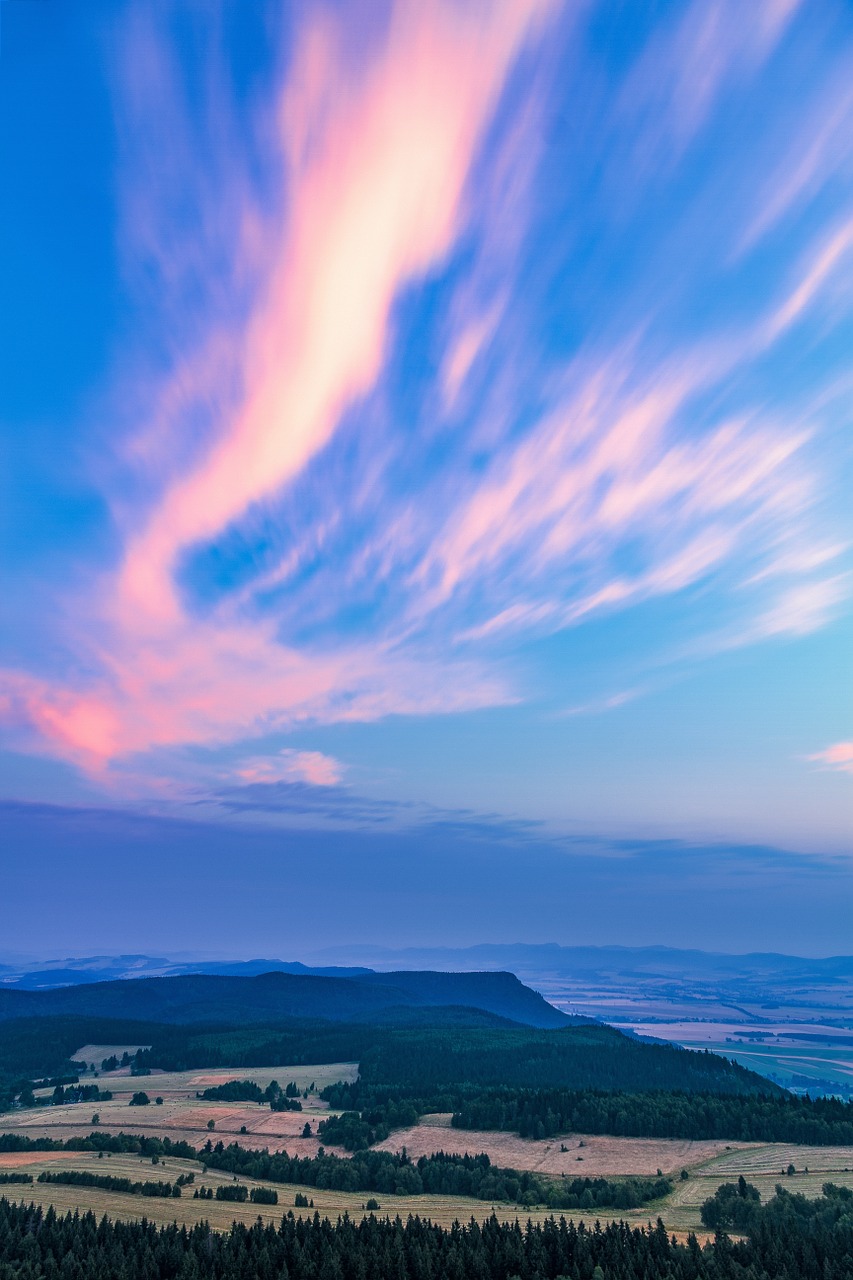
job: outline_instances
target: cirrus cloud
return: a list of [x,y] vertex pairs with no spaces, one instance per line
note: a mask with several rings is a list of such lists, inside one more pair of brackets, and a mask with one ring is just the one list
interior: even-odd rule
[[[696,181],[690,160],[732,104],[777,95],[775,75],[799,86],[796,61],[783,62],[799,6],[782,0],[757,0],[745,20],[739,6],[718,0],[646,22],[622,67],[597,67],[584,5],[565,15],[550,0],[398,1],[381,8],[306,6],[275,52],[260,103],[247,112],[232,100],[224,51],[209,39],[195,90],[163,14],[132,6],[114,85],[126,159],[122,245],[151,327],[164,330],[162,361],[119,369],[112,457],[90,463],[114,518],[121,553],[58,609],[60,662],[16,666],[0,674],[0,710],[16,745],[62,757],[105,779],[113,764],[184,746],[241,742],[315,723],[451,713],[511,703],[523,697],[522,644],[654,601],[695,598],[700,628],[741,644],[806,634],[826,625],[847,606],[846,540],[821,502],[836,456],[823,443],[835,426],[825,398],[841,361],[831,339],[850,322],[851,199],[798,225],[778,270],[762,275],[752,256],[846,168],[844,78],[801,85],[810,114],[827,118],[824,141],[803,157],[803,138],[793,139],[789,193],[776,156],[737,215],[719,216],[719,189],[751,185],[761,141],[749,128],[733,155],[705,160],[714,181]],[[243,782],[338,785],[342,767],[329,756],[286,749],[262,758],[246,748]],[[541,133],[548,115],[589,122],[585,136],[565,128],[549,152]],[[788,381],[793,347],[820,353],[798,382]]]

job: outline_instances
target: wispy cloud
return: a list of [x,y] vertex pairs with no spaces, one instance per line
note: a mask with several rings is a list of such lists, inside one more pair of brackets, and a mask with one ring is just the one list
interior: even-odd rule
[[806,757],[810,761],[817,763],[833,771],[853,774],[853,742],[839,742]]
[[259,783],[272,784],[283,781],[303,782],[313,786],[326,787],[334,786],[340,782],[343,772],[343,765],[337,760],[320,752],[290,748],[281,750],[273,756],[250,758],[241,761],[235,773],[244,783],[251,784]]
[[259,817],[275,823],[318,824],[324,827],[414,833],[439,837],[452,835],[475,841],[504,842],[569,842],[572,838],[543,822],[506,814],[481,812],[465,808],[444,808],[431,804],[372,797],[331,781],[319,783],[306,777],[300,780],[254,781],[215,787],[198,803],[206,811],[217,808],[236,817]]
[[619,98],[619,111],[630,118],[642,115],[644,125],[638,136],[639,158],[644,169],[667,158],[672,164],[708,120],[717,101],[729,87],[751,77],[772,52],[799,7],[801,0],[761,0],[745,9],[734,0],[696,0],[684,6],[672,26],[655,32],[626,80]]
[[[736,139],[728,112],[778,97],[775,76],[799,84],[796,62],[783,61],[800,11],[794,0],[696,1],[660,20],[644,17],[620,66],[596,55],[584,5],[567,15],[548,0],[497,0],[481,5],[396,3],[385,8],[304,6],[275,46],[249,106],[236,101],[218,9],[199,47],[192,91],[167,11],[134,8],[114,80],[124,161],[122,243],[127,274],[145,320],[141,354],[127,354],[116,375],[115,439],[91,459],[121,543],[115,564],[65,600],[57,622],[59,661],[18,665],[0,675],[0,710],[16,745],[65,758],[104,780],[152,770],[158,751],[252,740],[309,723],[460,712],[519,700],[523,645],[539,637],[678,596],[696,601],[696,631],[750,643],[815,631],[848,606],[847,539],[821,501],[837,456],[823,444],[844,354],[820,344],[849,322],[853,206],[848,192],[797,228],[775,271],[763,275],[752,261],[771,229],[786,228],[844,173],[850,94],[841,75],[802,88],[813,141],[797,133],[785,162],[767,160],[753,124]],[[330,756],[277,746],[265,757],[245,748],[243,787],[341,787],[344,766]],[[720,217],[719,194],[732,179],[750,198]],[[822,354],[791,382],[791,343]],[[697,181],[691,157],[722,121],[722,129]],[[548,113],[567,125],[549,148],[542,136]]]

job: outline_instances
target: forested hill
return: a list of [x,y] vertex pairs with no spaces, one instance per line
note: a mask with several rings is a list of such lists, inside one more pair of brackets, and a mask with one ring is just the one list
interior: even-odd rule
[[245,1025],[294,1018],[304,1018],[349,1021],[372,1018],[394,1009],[462,1006],[483,1011],[530,1027],[555,1028],[569,1025],[573,1021],[508,972],[452,973],[413,972],[380,974],[370,972],[344,978],[276,972],[249,977],[196,975],[112,981],[42,991],[0,990],[0,1021],[23,1018],[64,1016],[128,1019],[175,1024],[211,1023]]
[[645,1042],[629,1037],[614,1027],[591,1023],[550,1032],[515,1029],[470,1029],[461,1034],[440,1028],[411,1031],[403,1029],[376,1041],[360,1058],[360,1080],[352,1089],[380,1091],[389,1085],[422,1096],[460,1086],[476,1089],[545,1089],[562,1088],[635,1091],[664,1090],[734,1094],[784,1093],[779,1087],[738,1064],[709,1052],[691,1051],[661,1042]]

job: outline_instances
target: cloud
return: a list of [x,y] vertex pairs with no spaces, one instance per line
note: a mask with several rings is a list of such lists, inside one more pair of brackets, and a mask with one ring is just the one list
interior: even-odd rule
[[[647,14],[618,68],[596,54],[582,5],[566,16],[549,0],[494,0],[481,4],[397,2],[384,8],[299,6],[292,31],[273,24],[269,65],[237,96],[218,9],[189,73],[165,7],[134,7],[115,72],[116,114],[124,159],[122,253],[140,311],[141,351],[122,356],[110,414],[116,439],[92,449],[91,470],[116,522],[117,560],[68,592],[49,617],[50,659],[11,663],[0,675],[0,712],[14,745],[64,758],[114,788],[173,767],[178,749],[268,739],[311,723],[456,713],[518,701],[526,684],[522,646],[538,637],[679,596],[695,603],[697,628],[750,642],[813,632],[845,608],[850,586],[843,567],[826,569],[847,547],[820,503],[837,456],[824,441],[827,385],[838,382],[837,359],[819,343],[847,315],[851,220],[847,205],[815,217],[784,251],[784,268],[758,278],[736,244],[757,244],[842,169],[844,98],[806,84],[805,115],[826,125],[785,188],[777,160],[755,173],[752,125],[735,136],[727,110],[774,98],[796,3],[699,0],[661,19]],[[320,786],[329,804],[345,775],[338,760],[276,745],[266,757],[248,748],[240,768],[245,787]],[[695,182],[690,154],[722,119],[708,184]],[[722,220],[718,201],[732,173],[759,194]],[[787,380],[792,340],[822,355],[793,387]],[[548,111],[562,122],[551,156],[541,137]]]
[[853,774],[853,742],[839,742],[806,757],[810,761],[820,764],[833,771]]
[[203,806],[213,805],[228,814],[249,816],[256,815],[275,820],[314,820],[326,824],[380,828],[399,823],[401,817],[410,816],[413,806],[403,802],[365,797],[333,782],[319,787],[308,778],[295,780],[234,782],[214,788],[198,802]]
[[243,760],[235,771],[237,776],[246,783],[273,783],[284,781],[304,782],[313,786],[330,787],[340,782],[344,769],[339,761],[320,752],[307,750],[283,749],[274,756],[250,758]]
[[783,593],[771,609],[757,620],[755,628],[757,636],[771,636],[781,634],[806,635],[819,629],[838,615],[840,605],[849,597],[850,583],[846,576],[838,576],[815,580],[789,589]]
[[781,157],[759,184],[756,216],[745,227],[735,251],[737,255],[750,251],[785,221],[804,209],[818,197],[829,182],[843,174],[853,159],[853,89],[853,67],[846,56],[836,71],[829,74],[817,101],[804,119],[799,103],[790,116],[781,122],[782,137],[773,138]]
[[806,310],[810,307],[829,280],[838,278],[838,268],[853,247],[853,218],[831,231],[824,241],[818,245],[807,268],[799,282],[775,313],[767,321],[767,340],[772,341],[798,321]]
[[476,14],[452,5],[399,5],[365,65],[353,67],[350,58],[351,31],[323,15],[308,19],[293,56],[293,70],[278,103],[279,140],[292,193],[287,224],[270,270],[270,285],[249,325],[243,360],[244,399],[208,458],[166,495],[128,551],[120,582],[120,607],[167,619],[178,610],[170,577],[179,548],[220,531],[251,504],[276,491],[330,440],[345,408],[373,385],[381,369],[392,303],[402,287],[445,257],[460,229],[464,186],[478,141],[515,55],[545,4],[506,0]]
[[[492,599],[523,597],[460,634],[461,641],[479,641],[516,628],[559,629],[603,609],[623,608],[642,599],[677,592],[745,558],[745,540],[751,541],[749,558],[772,554],[778,564],[780,542],[796,541],[795,517],[809,504],[808,482],[797,462],[808,436],[744,418],[726,421],[690,440],[678,429],[689,407],[730,373],[726,363],[719,369],[701,352],[646,376],[641,351],[629,359],[578,370],[574,389],[514,448],[498,455],[434,540],[416,573],[427,589],[418,607],[435,609],[471,589]],[[641,552],[642,569],[629,575],[615,567],[628,540]],[[530,590],[538,582],[543,593],[537,599]]]
[[[293,960],[324,946],[360,942],[391,946],[512,940],[699,946],[714,950],[756,949],[818,954],[848,949],[853,887],[849,859],[806,856],[780,848],[654,839],[615,843],[596,836],[552,843],[535,835],[501,842],[465,837],[464,832],[348,830],[289,830],[242,821],[193,822],[124,811],[2,804],[0,814],[10,856],[4,868],[5,946],[15,950],[59,955],[168,949],[179,935],[185,948],[205,950],[215,935],[237,956],[274,955]],[[40,851],[40,894],[32,892],[32,849]]]
[[563,709],[555,714],[557,718],[565,718],[590,715],[596,715],[621,708],[646,694],[649,690],[644,687],[624,690]]
[[[543,822],[505,814],[483,812],[462,808],[444,808],[426,803],[366,796],[329,778],[314,778],[293,773],[289,779],[276,781],[264,779],[214,786],[196,802],[197,806],[244,818],[258,817],[275,823],[300,824],[307,822],[335,829],[360,829],[444,837],[457,836],[470,840],[502,843],[527,840],[561,841],[564,837]],[[238,768],[237,777],[247,777],[242,768]]]
[[[268,281],[245,326],[229,335],[241,358],[235,376],[243,393],[225,402],[215,361],[227,344],[220,334],[203,355],[179,360],[159,401],[160,424],[142,432],[141,452],[159,459],[177,412],[201,390],[222,416],[209,449],[197,451],[175,482],[164,465],[165,491],[130,534],[119,574],[101,588],[91,607],[103,629],[97,644],[103,673],[87,694],[11,671],[4,676],[7,703],[60,753],[89,767],[150,746],[239,735],[260,724],[292,723],[309,715],[368,719],[389,712],[445,711],[504,700],[499,681],[466,670],[456,687],[449,669],[438,680],[412,661],[365,650],[317,659],[279,644],[272,623],[241,618],[200,619],[187,614],[176,583],[176,558],[183,548],[213,534],[291,479],[329,442],[346,407],[370,388],[380,372],[392,306],[401,288],[445,258],[464,223],[463,193],[476,148],[514,60],[548,4],[502,0],[486,9],[464,10],[452,4],[398,5],[362,61],[352,57],[356,12],[336,21],[321,11],[306,15],[274,113],[274,142],[289,185],[286,218],[265,265]],[[171,234],[182,167],[197,177],[164,34],[135,20],[130,33],[126,89],[141,116],[140,99],[165,145],[166,163],[144,167],[136,178],[157,183],[161,216],[152,218],[150,191],[131,206],[137,252],[155,257],[165,280],[205,278],[213,245],[221,252],[237,216],[201,226],[202,261],[191,236]],[[217,197],[203,180],[195,183],[203,212],[216,211]],[[233,174],[238,197],[228,196],[246,227],[245,184]]]
[[734,0],[695,0],[682,8],[675,24],[655,31],[627,78],[618,100],[618,112],[632,118],[642,115],[644,127],[639,134],[638,157],[645,168],[663,162],[672,164],[708,120],[718,99],[727,89],[754,74],[772,52],[799,7],[800,0],[758,0],[746,10]]

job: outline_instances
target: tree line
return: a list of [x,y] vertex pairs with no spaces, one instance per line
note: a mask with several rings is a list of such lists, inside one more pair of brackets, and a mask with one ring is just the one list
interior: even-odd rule
[[89,1187],[141,1196],[164,1198],[181,1198],[183,1183],[160,1180],[136,1181],[126,1177],[94,1174],[86,1171],[64,1169],[57,1171],[43,1171],[38,1177],[37,1182]]
[[202,1187],[194,1194],[194,1198],[214,1198],[218,1201],[225,1201],[241,1203],[250,1202],[254,1204],[274,1205],[278,1204],[278,1193],[273,1188],[257,1187],[250,1189],[242,1184],[232,1183],[217,1186],[214,1197],[212,1189]]
[[198,1162],[199,1153],[193,1145],[183,1140],[173,1140],[166,1136],[149,1136],[93,1131],[86,1137],[71,1137],[63,1140],[44,1137],[33,1138],[20,1132],[0,1133],[0,1153],[65,1151],[113,1154],[136,1154],[153,1159],[169,1156]]
[[358,1151],[349,1158],[340,1158],[321,1149],[314,1158],[246,1149],[235,1143],[227,1146],[209,1141],[199,1154],[205,1166],[247,1178],[349,1192],[372,1191],[387,1195],[451,1195],[530,1206],[545,1205],[555,1209],[636,1208],[660,1198],[672,1191],[672,1184],[667,1178],[631,1178],[610,1180],[602,1178],[550,1179],[531,1172],[493,1166],[487,1154],[461,1155],[439,1152],[413,1161],[406,1152]]
[[824,1146],[853,1145],[853,1103],[834,1098],[811,1098],[784,1093],[765,1095],[703,1094],[672,1091],[636,1092],[599,1090],[486,1088],[463,1082],[434,1093],[405,1096],[406,1088],[394,1083],[382,1085],[360,1079],[352,1084],[335,1084],[324,1089],[321,1096],[334,1108],[349,1108],[321,1122],[319,1131],[325,1143],[356,1152],[384,1140],[395,1129],[414,1125],[422,1113],[452,1111],[452,1125],[459,1129],[509,1131],[527,1138],[540,1139],[573,1132],[619,1136],[740,1141],[781,1142]]
[[575,1132],[620,1136],[774,1142],[829,1146],[853,1144],[853,1105],[834,1098],[811,1099],[788,1094],[777,1096],[700,1095],[669,1092],[645,1093],[606,1093],[598,1091],[538,1090],[491,1090],[465,1099],[452,1116],[452,1126],[463,1129],[512,1131],[531,1138],[550,1137],[560,1133]]
[[196,1095],[205,1100],[235,1102],[240,1101],[257,1102],[260,1106],[268,1103],[272,1111],[302,1111],[302,1105],[299,1099],[299,1088],[292,1080],[282,1089],[276,1080],[271,1080],[264,1091],[258,1084],[250,1080],[238,1080],[234,1079],[217,1086],[210,1087]]
[[110,1090],[103,1090],[97,1085],[80,1084],[75,1080],[69,1083],[56,1083],[51,1095],[36,1096],[34,1090],[43,1086],[39,1082],[23,1081],[10,1082],[0,1090],[0,1111],[5,1110],[56,1106],[73,1103],[110,1101],[114,1097]]
[[762,1211],[744,1239],[734,1240],[722,1233],[703,1247],[692,1234],[684,1243],[669,1235],[661,1222],[646,1228],[617,1223],[591,1228],[553,1217],[540,1224],[502,1223],[493,1216],[482,1224],[472,1221],[445,1229],[422,1218],[342,1217],[334,1224],[318,1216],[297,1219],[290,1211],[278,1225],[234,1223],[228,1232],[213,1232],[205,1222],[191,1228],[98,1220],[93,1213],[59,1215],[54,1209],[0,1200],[0,1275],[5,1280],[109,1280],[142,1275],[148,1280],[383,1280],[627,1280],[850,1280],[851,1220],[849,1201],[832,1188],[822,1197],[814,1200],[779,1194]]
[[610,1027],[593,1024],[550,1030],[523,1027],[431,1026],[408,1027],[292,1020],[284,1024],[243,1027],[151,1027],[151,1048],[137,1052],[134,1068],[172,1071],[205,1068],[358,1061],[361,1079],[371,1085],[397,1084],[408,1096],[432,1094],[459,1084],[537,1088],[598,1088],[640,1091],[675,1089],[689,1092],[752,1093],[784,1093],[778,1086],[722,1056],[633,1039]]
[[[54,1139],[29,1137],[20,1133],[0,1135],[0,1152],[25,1151],[88,1151],[106,1154],[138,1154],[155,1160],[165,1156],[190,1160],[239,1177],[282,1184],[294,1184],[350,1192],[370,1191],[388,1195],[453,1195],[521,1205],[546,1205],[555,1209],[625,1209],[639,1207],[667,1195],[673,1187],[667,1178],[548,1178],[535,1173],[494,1166],[487,1155],[459,1155],[440,1152],[413,1161],[406,1152],[364,1151],[345,1159],[320,1149],[315,1157],[302,1157],[249,1149],[208,1139],[201,1152],[182,1140],[94,1132],[87,1138]],[[193,1179],[189,1173],[177,1181],[185,1184]]]

